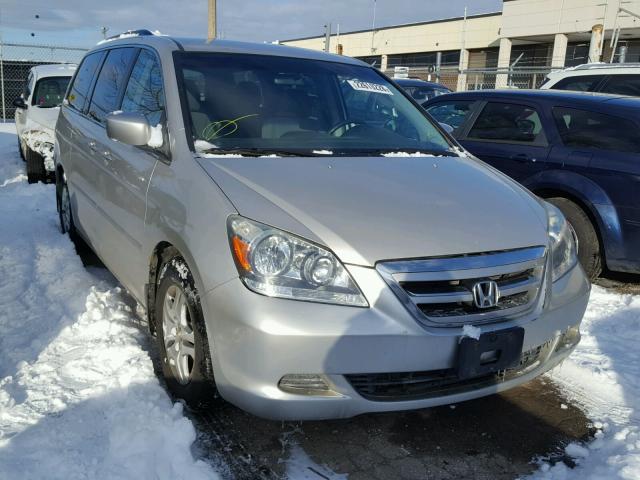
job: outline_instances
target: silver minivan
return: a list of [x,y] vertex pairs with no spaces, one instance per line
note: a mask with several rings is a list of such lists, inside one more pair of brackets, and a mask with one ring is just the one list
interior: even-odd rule
[[355,59],[278,45],[180,39],[138,31],[100,44],[85,56],[68,90],[56,127],[56,190],[62,231],[82,237],[147,312],[150,330],[156,337],[164,374],[171,392],[192,405],[213,405],[217,395],[256,415],[276,419],[327,419],[373,412],[422,408],[476,398],[517,386],[551,369],[569,355],[580,339],[579,327],[591,289],[576,259],[576,238],[560,212],[497,171],[468,154],[406,94],[379,71]]

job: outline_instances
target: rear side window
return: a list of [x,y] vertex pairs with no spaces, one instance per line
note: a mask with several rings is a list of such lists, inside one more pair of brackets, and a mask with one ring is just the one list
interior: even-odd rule
[[105,52],[96,52],[85,57],[77,72],[72,86],[68,96],[68,102],[70,106],[79,111],[83,111],[88,94],[96,72],[101,62]]
[[495,141],[536,143],[545,139],[540,118],[537,112],[531,107],[523,105],[502,103],[488,103],[483,109],[468,135],[469,139],[491,140]]
[[161,68],[154,54],[143,48],[134,66],[125,91],[122,103],[121,110],[125,112],[135,112],[143,114],[153,127],[161,122],[165,107],[163,85]]
[[638,127],[634,122],[618,117],[594,112],[562,107],[555,107],[552,112],[563,143],[568,147],[583,148],[593,148],[623,152],[640,153],[640,138],[637,134]]
[[133,60],[138,51],[136,48],[118,48],[110,50],[101,70],[96,83],[89,110],[89,116],[94,119],[102,123],[106,115],[118,109],[120,102],[120,98]]
[[633,96],[640,96],[640,75],[611,75],[609,79],[602,89],[601,91],[605,93]]
[[32,100],[32,105],[36,105],[42,108],[47,108],[56,107],[61,104],[69,82],[71,77],[50,77],[41,79],[37,82]]
[[443,102],[427,107],[427,110],[438,122],[449,125],[454,128],[454,133],[461,127],[466,117],[471,110],[475,102],[471,100],[458,100],[460,101]]
[[552,89],[574,91],[593,91],[597,85],[603,78],[601,75],[592,75],[588,76],[579,76],[564,78],[549,88]]

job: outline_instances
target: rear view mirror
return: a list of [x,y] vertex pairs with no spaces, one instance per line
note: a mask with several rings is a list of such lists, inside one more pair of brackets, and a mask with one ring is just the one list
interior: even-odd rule
[[28,106],[26,102],[23,97],[17,97],[13,102],[13,106],[17,108],[23,109],[27,109]]
[[119,112],[106,115],[106,128],[108,137],[122,143],[137,146],[147,145],[151,136],[151,128],[146,117],[138,113],[127,113]]

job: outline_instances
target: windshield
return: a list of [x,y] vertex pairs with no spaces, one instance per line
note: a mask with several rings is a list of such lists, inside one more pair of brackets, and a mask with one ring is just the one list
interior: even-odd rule
[[180,52],[176,54],[176,65],[182,100],[191,135],[198,150],[283,151],[334,154],[370,154],[400,151],[449,154],[451,146],[434,125],[400,91],[373,68],[332,62],[260,55]]
[[71,77],[51,77],[47,78],[43,78],[37,82],[32,100],[32,104],[44,108],[48,108],[60,106],[65,94]]

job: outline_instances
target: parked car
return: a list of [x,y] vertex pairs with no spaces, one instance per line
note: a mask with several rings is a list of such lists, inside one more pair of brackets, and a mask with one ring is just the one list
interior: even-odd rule
[[560,70],[549,73],[545,81],[540,88],[545,89],[565,90],[606,93],[619,95],[640,96],[640,64],[619,64],[594,63],[581,65]]
[[561,212],[459,149],[449,136],[379,71],[355,59],[278,45],[170,38],[141,31],[102,44],[86,54],[69,89],[56,128],[57,197],[62,231],[83,237],[148,314],[150,328],[156,335],[165,378],[174,394],[195,405],[208,404],[216,394],[256,415],[282,419],[318,419],[353,416],[362,413],[427,407],[484,396],[519,385],[547,371],[568,356],[579,340],[579,325],[588,300],[590,285],[577,261],[575,240]]
[[451,90],[445,86],[438,83],[424,81],[420,79],[402,78],[397,78],[393,80],[399,85],[418,103],[422,105],[428,100],[437,96],[452,92]]
[[63,99],[69,82],[77,66],[68,64],[57,65],[39,65],[32,68],[29,73],[24,92],[13,103],[15,109],[15,120],[18,138],[20,155],[26,161],[28,182],[35,183],[45,179],[48,172],[54,172],[53,153],[54,130],[59,111],[59,107]]
[[425,107],[434,118],[455,127],[454,134],[460,143],[474,155],[502,171],[562,210],[577,234],[581,263],[591,278],[597,277],[604,266],[613,271],[640,273],[640,138],[637,134],[640,124],[640,98],[569,92],[530,90],[526,91],[481,91],[450,94],[445,98],[431,100]]

